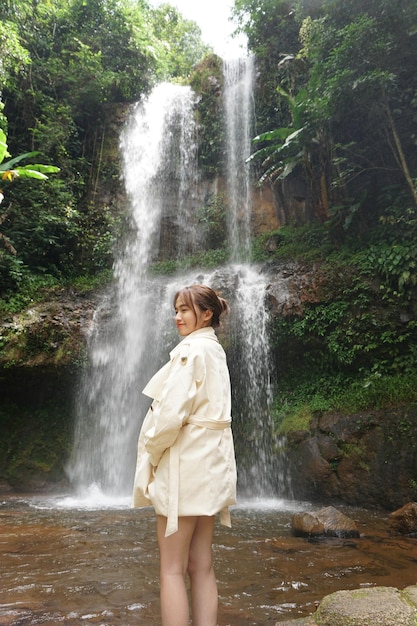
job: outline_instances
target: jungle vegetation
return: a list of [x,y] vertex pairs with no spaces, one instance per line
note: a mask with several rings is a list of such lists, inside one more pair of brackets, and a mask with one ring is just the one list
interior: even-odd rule
[[[257,56],[256,108],[257,127],[251,159],[257,179],[271,184],[278,193],[293,176],[303,179],[313,206],[309,224],[286,224],[281,230],[254,241],[254,260],[270,262],[285,258],[323,265],[327,278],[321,302],[307,305],[302,316],[275,320],[272,330],[280,390],[276,413],[283,415],[289,406],[352,411],[381,405],[416,401],[417,331],[417,78],[415,55],[417,40],[417,3],[408,0],[235,0],[234,13],[238,30],[247,34],[249,50]],[[155,9],[145,0],[3,0],[0,9],[0,125],[13,157],[36,151],[36,162],[56,165],[61,172],[45,181],[3,179],[1,183],[3,198],[0,214],[0,270],[1,312],[14,312],[38,295],[40,288],[84,281],[90,285],[109,273],[125,217],[112,202],[121,182],[116,158],[104,158],[105,135],[121,108],[139,100],[160,79],[188,81],[199,90],[203,145],[200,149],[201,164],[211,176],[221,153],[217,114],[219,83],[208,79],[219,65],[202,40],[200,30],[167,3]],[[214,250],[207,251],[207,260],[220,263],[225,255],[218,237],[219,221],[225,218],[220,201],[207,208]],[[273,252],[266,242],[274,238]]]
[[307,419],[313,410],[334,410],[351,412],[416,401],[417,191],[417,74],[412,57],[417,38],[417,5],[410,0],[400,0],[397,4],[386,0],[300,0],[294,3],[283,0],[235,0],[235,13],[257,59],[259,74],[257,105],[258,135],[255,139],[252,159],[261,180],[267,180],[279,191],[291,177],[300,176],[309,190],[313,215],[312,223],[296,228],[290,224],[277,234],[278,244],[275,255],[323,263],[327,276],[321,303],[307,305],[302,317],[276,319],[274,324],[275,358],[280,389],[276,403],[277,420],[284,419],[289,412]]

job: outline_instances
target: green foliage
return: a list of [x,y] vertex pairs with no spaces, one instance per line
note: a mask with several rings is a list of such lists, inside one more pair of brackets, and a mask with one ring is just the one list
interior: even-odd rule
[[91,274],[78,276],[67,281],[64,285],[74,290],[78,293],[96,292],[111,284],[114,279],[113,271],[110,269],[106,269],[92,275]]
[[224,264],[228,259],[228,251],[224,248],[204,251],[180,260],[167,260],[154,263],[151,267],[151,271],[156,274],[168,275],[177,272],[182,272],[192,268],[203,267],[207,269],[212,269]]
[[0,315],[6,317],[19,312],[30,305],[34,301],[38,302],[42,300],[43,294],[48,292],[59,285],[59,281],[54,277],[50,275],[35,275],[21,270],[19,277],[19,291],[16,293],[11,289],[5,292],[0,300]]
[[205,205],[197,210],[199,222],[203,227],[206,239],[206,246],[210,249],[215,250],[225,245],[225,239],[227,230],[226,225],[226,213],[227,201],[224,193],[220,193],[212,196]]
[[328,375],[324,378],[313,381],[305,381],[289,390],[286,386],[280,388],[275,398],[272,413],[276,432],[285,434],[291,431],[308,429],[311,418],[315,412],[336,412],[344,414],[353,414],[369,410],[378,410],[390,407],[396,407],[410,404],[417,401],[417,376],[414,371],[406,375],[397,375],[385,376],[373,374],[352,380],[346,378]]
[[276,402],[272,412],[275,434],[278,435],[286,435],[290,432],[308,430],[312,416],[312,412],[309,405],[292,406],[289,410],[279,406],[277,402]]
[[[305,304],[299,315],[274,318],[272,330],[274,359],[277,372],[277,393],[274,412],[277,425],[286,418],[285,429],[308,411],[338,411],[348,413],[399,405],[416,399],[417,327],[415,322],[416,290],[411,283],[399,290],[396,284],[403,258],[396,267],[395,262],[387,271],[394,286],[390,289],[380,268],[372,255],[376,249],[373,243],[355,251],[347,247],[331,246],[331,239],[327,238],[325,248],[315,247],[316,262],[320,263],[321,285],[318,302]],[[386,216],[377,233],[371,236],[379,238],[379,250],[391,250],[391,242],[399,236],[398,225],[395,220],[387,225]],[[297,238],[297,229],[283,229],[274,235],[279,237],[278,249],[282,258],[286,258],[285,249],[296,249],[292,240]],[[413,236],[411,231],[409,247],[404,237],[404,255],[413,254]],[[384,286],[384,299],[381,298],[381,285]],[[408,221],[402,214],[401,224]],[[300,228],[300,241],[304,231]]]
[[300,47],[298,32],[299,28],[296,19],[293,3],[286,0],[235,0],[233,12],[238,24],[237,32],[243,32],[247,37],[249,49],[256,55],[258,72],[256,112],[258,132],[262,133],[275,127],[287,126],[288,120],[287,109],[276,96],[276,88],[279,83],[285,90],[292,93],[301,86],[302,78],[305,72],[304,64],[300,63],[291,67],[285,63],[285,58],[289,55],[296,55]]
[[369,252],[369,264],[374,267],[377,272],[383,276],[386,281],[386,285],[381,285],[381,289],[389,290],[393,295],[397,295],[410,287],[415,287],[417,284],[417,251],[414,246],[398,243],[387,246],[384,242],[379,245],[373,246]]
[[207,55],[212,51],[201,41],[201,31],[197,24],[182,17],[179,11],[167,2],[156,8],[153,17],[153,26],[155,37],[159,43],[158,54],[159,66],[157,74],[162,79],[188,76],[196,65]]
[[397,201],[384,210],[379,221],[379,226],[376,230],[377,241],[370,246],[367,261],[370,270],[376,271],[382,278],[381,289],[385,299],[392,297],[400,297],[410,298],[415,291],[417,283],[417,253],[415,244],[417,235],[417,208],[413,207],[401,206]]
[[[48,179],[47,174],[59,172],[59,168],[55,166],[40,164],[16,165],[24,160],[38,156],[39,152],[33,152],[27,153],[6,161],[3,160],[11,156],[8,151],[7,138],[4,132],[0,128],[0,175],[2,175],[2,179],[6,184],[12,182],[18,178],[30,178],[44,181]],[[2,274],[6,284],[5,286],[10,288],[13,284],[18,282],[20,275],[19,261],[12,259],[16,254],[16,249],[8,236],[4,232],[0,232],[0,240],[2,241],[4,248],[0,253],[0,287],[1,289]],[[9,217],[9,212],[6,211],[0,218],[0,225]],[[4,197],[1,189],[0,192],[0,205]]]
[[[111,117],[112,105],[136,101],[146,94],[157,79],[187,76],[208,50],[201,40],[201,34],[196,24],[184,19],[176,9],[167,5],[153,9],[146,1],[124,0],[37,0],[34,4],[28,0],[4,0],[0,7],[0,94],[5,103],[5,115],[0,101],[0,129],[7,130],[14,155],[30,150],[26,157],[32,157],[40,151],[60,167],[60,179],[35,188],[21,179],[7,190],[4,213],[0,218],[4,238],[0,251],[0,289],[4,292],[18,288],[26,274],[47,273],[64,278],[88,272],[93,273],[111,267],[115,241],[119,235],[123,220],[113,200],[120,184],[116,144],[112,160],[103,158],[103,145],[113,121]],[[47,173],[45,166],[20,168],[20,179],[25,175],[41,178]],[[17,161],[4,164],[2,171],[7,172],[5,168],[17,170]]]
[[380,299],[378,286],[360,274],[360,268],[338,266],[328,272],[328,293],[323,302],[306,305],[302,316],[278,321],[275,331],[278,352],[282,352],[284,348],[294,367],[300,367],[307,372],[328,370],[347,374],[369,370],[386,374],[406,372],[414,367],[416,352],[415,346],[417,327],[407,309],[407,304],[403,301],[404,311],[400,316],[394,307],[385,308]]
[[59,172],[59,168],[55,166],[42,164],[16,165],[22,161],[29,159],[39,155],[39,152],[31,152],[20,155],[17,157],[4,161],[4,159],[12,156],[8,153],[7,138],[4,132],[0,128],[0,174],[3,180],[6,181],[11,182],[17,178],[32,178],[40,180],[47,180],[48,178],[47,174]]
[[196,112],[199,131],[199,164],[206,175],[212,177],[224,170],[224,126],[222,93],[223,83],[222,60],[214,54],[208,56],[195,68],[190,81],[191,86],[199,98]]
[[[0,96],[4,87],[8,85],[12,75],[19,71],[22,68],[30,63],[30,57],[27,50],[20,43],[17,24],[10,20],[0,20],[0,57],[1,61],[0,66]],[[0,116],[0,128],[6,129],[3,124]]]
[[283,89],[278,87],[279,92],[288,102],[291,109],[293,126],[289,128],[283,127],[261,134],[253,139],[255,144],[264,144],[264,146],[251,155],[250,160],[261,160],[261,165],[264,171],[260,179],[261,184],[268,179],[272,182],[284,179],[291,174],[296,166],[302,164],[306,156],[305,148],[310,140],[306,136],[308,132],[308,128],[305,122],[304,106],[308,93],[303,89],[294,97],[287,93]]
[[[415,133],[409,129],[414,128],[417,115],[416,89],[417,81],[411,50],[415,47],[417,35],[417,5],[410,0],[404,0],[398,8],[392,1],[324,0],[313,3],[301,0],[291,7],[281,0],[236,0],[235,11],[240,29],[247,33],[250,47],[258,56],[260,74],[256,108],[270,124],[266,132],[262,121],[254,157],[262,162],[260,176],[269,178],[278,186],[283,186],[286,177],[303,178],[317,219],[330,219],[342,239],[349,231],[359,233],[373,225],[378,216],[374,200],[377,187],[391,183],[401,186],[417,206]],[[294,118],[296,98],[301,105],[302,117]],[[403,272],[403,279],[407,280],[407,267]],[[295,37],[293,27],[299,29]]]
[[262,234],[253,241],[252,253],[253,261],[258,262],[281,260],[295,260],[301,262],[322,260],[328,257],[334,250],[334,243],[330,240],[329,231],[326,225],[317,222],[298,227],[290,226],[284,226],[278,230]]

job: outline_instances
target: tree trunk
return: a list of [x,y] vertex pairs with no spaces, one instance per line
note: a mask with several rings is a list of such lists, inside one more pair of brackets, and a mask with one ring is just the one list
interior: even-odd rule
[[404,152],[402,146],[401,141],[397,132],[395,124],[389,105],[387,105],[387,115],[389,123],[390,130],[394,139],[396,151],[393,148],[394,155],[396,159],[399,164],[404,175],[412,196],[414,200],[415,205],[417,206],[417,190],[410,173]]

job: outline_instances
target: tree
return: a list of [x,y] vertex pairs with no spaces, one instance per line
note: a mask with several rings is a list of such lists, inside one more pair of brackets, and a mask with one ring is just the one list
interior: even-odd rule
[[[16,165],[24,160],[32,158],[38,155],[38,152],[33,152],[27,153],[6,161],[3,160],[11,156],[8,152],[7,139],[5,134],[0,128],[0,174],[3,181],[11,182],[19,178],[31,178],[39,180],[48,180],[47,174],[59,172],[59,168],[55,166],[40,164]],[[6,247],[12,254],[16,254],[16,251],[9,239],[4,233],[0,232],[0,238]],[[7,213],[3,213],[0,217],[0,224],[3,223],[7,216]],[[4,198],[3,190],[0,190],[0,205]]]
[[399,3],[351,0],[347,2],[329,1],[323,3],[323,11],[328,11],[325,15],[315,19],[305,18],[302,30],[304,53],[311,66],[309,89],[317,116],[328,129],[338,150],[339,181],[333,180],[336,185],[349,186],[358,192],[373,185],[401,182],[400,173],[415,204],[417,197],[412,171],[417,172],[417,160],[414,156],[415,138],[410,130],[414,126],[417,115],[417,105],[414,94],[417,88],[417,83],[411,51],[417,43],[417,8],[414,2],[406,0]]
[[309,115],[307,104],[309,95],[305,89],[300,90],[294,97],[281,88],[277,87],[278,94],[288,102],[291,112],[291,126],[283,127],[261,134],[254,139],[255,144],[259,143],[264,146],[252,154],[250,159],[255,161],[260,160],[263,171],[260,180],[260,184],[267,180],[273,184],[284,180],[299,169],[308,181],[311,200],[315,216],[320,222],[329,218],[329,203],[328,190],[330,141],[325,132]]
[[[417,40],[417,4],[411,0],[394,3],[389,0],[322,0],[313,4],[305,0],[298,0],[290,14],[299,31],[299,46],[294,45],[277,63],[276,48],[272,40],[285,41],[285,34],[293,30],[276,11],[290,8],[278,0],[237,0],[235,10],[252,46],[265,57],[273,59],[276,66],[268,66],[268,95],[263,101],[267,107],[266,117],[275,122],[266,133],[260,133],[258,157],[269,157],[261,174],[268,176],[275,171],[277,183],[298,163],[303,165],[303,173],[313,194],[312,199],[325,215],[330,211],[342,224],[349,225],[359,218],[372,223],[378,215],[375,196],[380,186],[400,184],[408,190],[414,204],[417,200],[416,184],[417,168],[415,121],[417,117],[417,78],[413,53]],[[293,126],[294,98],[302,100],[304,123],[298,128]],[[259,37],[269,32],[269,36]]]
[[169,4],[165,3],[154,10],[152,21],[156,40],[160,42],[158,48],[158,56],[160,63],[158,76],[163,79],[189,76],[195,66],[206,56],[211,53],[211,49],[202,42],[200,28],[195,22],[184,19],[179,11]]
[[0,22],[0,129],[7,130],[7,120],[3,113],[4,104],[1,101],[3,89],[10,84],[10,79],[12,75],[19,71],[20,68],[30,63],[30,58],[28,53],[20,44],[17,27],[14,23],[5,20]]
[[279,81],[283,88],[290,92],[295,91],[303,86],[304,80],[302,75],[298,76],[296,85],[286,80],[285,74],[279,64],[288,55],[296,55],[301,47],[298,35],[299,27],[297,23],[293,3],[289,0],[235,0],[233,14],[238,24],[237,32],[243,32],[247,38],[249,50],[255,54],[258,73],[256,102],[257,132],[269,131],[274,125],[285,126],[288,120],[288,113],[285,104],[277,97],[276,88]]
[[3,285],[14,288],[21,272],[48,272],[56,276],[66,276],[111,267],[114,241],[122,218],[116,201],[104,202],[103,197],[117,198],[117,186],[121,184],[117,158],[117,142],[104,161],[102,148],[114,124],[114,114],[122,119],[130,104],[142,98],[157,80],[188,74],[192,66],[206,52],[197,25],[182,18],[174,8],[152,8],[146,0],[3,0],[0,4],[0,52],[2,61],[0,82],[5,114],[0,120],[0,127],[8,134],[10,150],[13,154],[41,151],[60,167],[60,177],[34,187],[25,179],[9,187],[3,206],[7,206],[7,218],[2,225],[2,230],[19,254],[5,257],[0,249],[0,272]]

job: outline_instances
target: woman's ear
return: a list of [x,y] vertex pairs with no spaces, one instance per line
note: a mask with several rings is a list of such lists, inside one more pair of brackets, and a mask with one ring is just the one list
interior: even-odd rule
[[208,309],[204,311],[204,313],[203,318],[205,322],[209,322],[212,319],[213,315],[213,311],[212,311]]

